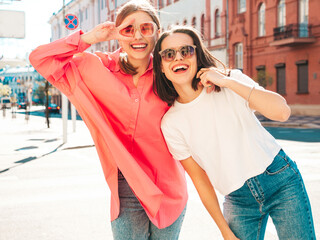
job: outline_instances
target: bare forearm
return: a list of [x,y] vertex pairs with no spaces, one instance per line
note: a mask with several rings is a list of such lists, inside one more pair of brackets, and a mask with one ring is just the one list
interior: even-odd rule
[[242,97],[247,101],[250,94],[249,102],[249,106],[253,109],[259,112],[269,119],[279,121],[286,121],[289,117],[291,113],[290,107],[287,104],[285,99],[280,95],[274,92],[263,89],[255,88],[252,91],[252,86],[247,85],[234,79],[230,78],[229,77],[227,87]]
[[229,227],[222,213],[216,193],[210,182],[203,182],[195,180],[194,183],[199,195],[202,202],[205,207],[210,215],[217,225],[220,231],[224,238],[224,239],[228,239],[229,237],[234,235],[230,228]]

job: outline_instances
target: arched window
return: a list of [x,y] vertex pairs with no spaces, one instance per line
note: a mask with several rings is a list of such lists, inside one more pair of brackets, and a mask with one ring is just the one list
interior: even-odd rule
[[205,37],[204,34],[205,30],[204,32],[205,27],[204,26],[205,20],[205,16],[203,13],[201,16],[201,30],[200,28],[201,32],[201,34],[204,38]]
[[266,35],[265,28],[265,5],[266,4],[262,3],[259,8],[258,15],[258,36],[264,36]]
[[285,0],[280,0],[277,7],[278,16],[277,17],[277,26],[280,27],[284,27],[286,24],[286,9]]
[[192,27],[196,28],[196,17],[193,17],[192,20]]
[[220,12],[218,8],[215,12],[215,37],[220,37],[221,35],[221,23]]
[[240,69],[242,70],[243,68],[243,44],[241,43],[237,43],[234,48],[235,50],[235,68]]

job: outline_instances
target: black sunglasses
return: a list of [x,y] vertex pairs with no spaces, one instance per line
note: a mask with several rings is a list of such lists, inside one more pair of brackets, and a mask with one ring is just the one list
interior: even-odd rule
[[194,55],[196,46],[194,45],[187,45],[181,47],[177,50],[169,48],[167,49],[165,49],[159,52],[160,55],[163,60],[169,62],[174,60],[176,56],[177,52],[179,52],[183,58],[189,58],[193,56]]

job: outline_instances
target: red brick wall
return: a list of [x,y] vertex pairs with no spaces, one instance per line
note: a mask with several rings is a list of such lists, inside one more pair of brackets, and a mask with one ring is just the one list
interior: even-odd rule
[[[257,0],[247,1],[246,13],[237,14],[237,0],[229,0],[229,63],[230,67],[234,67],[234,45],[239,42],[243,42],[243,71],[253,78],[257,78],[256,66],[264,65],[267,73],[273,79],[272,84],[266,88],[275,91],[277,87],[276,71],[275,64],[281,63],[285,63],[286,67],[286,93],[284,96],[287,100],[289,104],[320,104],[320,11],[320,0],[309,0],[309,22],[312,26],[311,30],[315,43],[306,43],[286,46],[288,45],[273,46],[274,39],[273,34],[273,30],[277,25],[277,5],[278,1],[274,0],[262,1]],[[298,82],[296,62],[300,60],[308,60],[308,87],[309,93],[305,94],[297,94],[297,82]],[[298,24],[298,0],[286,0],[286,24]],[[263,1],[266,7],[266,35],[262,37],[258,37],[258,8]]]

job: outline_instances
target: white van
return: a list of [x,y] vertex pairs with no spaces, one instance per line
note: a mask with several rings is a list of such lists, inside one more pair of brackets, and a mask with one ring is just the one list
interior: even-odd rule
[[2,99],[1,97],[0,108],[1,109],[5,108],[7,109],[11,108],[11,98],[9,97],[3,97]]

